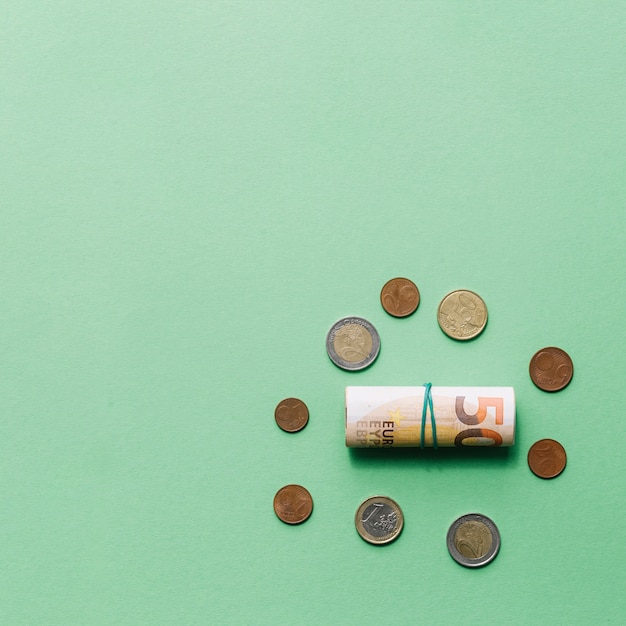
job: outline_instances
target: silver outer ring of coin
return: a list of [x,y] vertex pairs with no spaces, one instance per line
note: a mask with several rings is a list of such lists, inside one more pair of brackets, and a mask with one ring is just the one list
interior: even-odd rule
[[[386,496],[379,495],[368,498],[359,505],[355,514],[355,527],[360,537],[367,542],[374,545],[384,545],[393,542],[399,536],[402,531],[404,522],[404,516],[401,508],[394,500]],[[398,522],[391,535],[382,539],[375,537],[368,533],[363,526],[362,519],[363,512],[372,504],[378,502],[382,502],[391,508],[396,512]]]
[[[487,324],[489,315],[487,305],[481,296],[475,292],[468,289],[458,289],[450,292],[443,297],[440,302],[437,309],[437,321],[440,328],[444,334],[453,339],[459,341],[468,341],[474,339],[483,333]],[[446,299],[453,294],[458,292],[467,292],[472,294],[478,298],[485,308],[485,321],[483,326],[477,334],[465,337],[460,337],[449,333],[442,325],[440,319],[440,314],[441,308]]]
[[[495,524],[491,519],[484,515],[476,513],[464,515],[455,520],[448,530],[447,537],[447,544],[448,550],[452,558],[459,564],[469,568],[477,568],[488,564],[495,558],[499,551],[501,542],[499,530]],[[461,525],[468,521],[477,521],[482,523],[487,527],[491,534],[492,538],[492,544],[488,552],[481,557],[473,559],[465,556],[459,552],[455,545],[454,541],[456,532]]]
[[[374,326],[368,321],[363,318],[357,317],[345,317],[336,322],[329,331],[326,338],[326,347],[328,355],[333,363],[344,370],[355,371],[363,369],[371,365],[377,357],[380,349],[380,338],[378,333]],[[357,362],[350,362],[343,359],[334,351],[334,340],[336,332],[341,328],[349,324],[357,324],[362,326],[370,333],[372,340],[372,348],[370,353],[367,358]]]

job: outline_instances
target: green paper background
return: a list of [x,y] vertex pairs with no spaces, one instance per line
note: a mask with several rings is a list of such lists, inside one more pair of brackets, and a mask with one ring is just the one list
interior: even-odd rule
[[[626,213],[626,2],[265,2],[10,0],[3,2],[0,29],[0,621],[4,624],[619,624],[626,615],[624,426]],[[513,385],[518,399],[518,444],[510,450],[356,453],[343,447],[343,390],[346,385],[411,385],[429,381],[439,385]],[[382,351],[373,367],[357,374],[340,371],[328,360],[323,342],[330,325],[347,314],[367,317],[381,333]],[[503,546],[495,562],[480,570],[462,569],[448,555],[444,538],[453,519],[469,511],[488,514],[500,528]],[[484,298],[491,313],[487,330],[474,342],[447,339],[435,322],[439,299],[455,288],[473,289]],[[405,512],[405,528],[399,540],[385,547],[368,546],[354,531],[353,514],[361,500],[378,492],[395,498]],[[575,361],[574,382],[560,394],[535,389],[527,373],[531,355],[546,344],[563,347]],[[301,526],[282,525],[271,509],[276,489],[292,481],[307,486],[315,501],[313,516]],[[415,280],[423,298],[415,315],[400,321],[385,314],[379,303],[380,287],[398,274]],[[555,437],[568,451],[568,467],[558,479],[544,482],[530,474],[525,455],[534,440]],[[308,428],[293,436],[274,424],[274,406],[287,396],[301,397],[311,409]]]

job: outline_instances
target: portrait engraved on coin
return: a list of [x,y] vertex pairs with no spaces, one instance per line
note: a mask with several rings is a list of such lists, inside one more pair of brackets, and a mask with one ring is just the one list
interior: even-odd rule
[[334,340],[334,345],[335,351],[343,360],[353,363],[362,361],[370,355],[372,347],[372,338],[369,332],[362,326],[358,324],[347,324],[337,330]]

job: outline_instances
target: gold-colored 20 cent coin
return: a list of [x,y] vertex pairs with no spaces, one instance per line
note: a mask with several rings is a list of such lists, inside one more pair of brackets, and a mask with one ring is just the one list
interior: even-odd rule
[[480,296],[472,291],[466,290],[456,290],[446,295],[439,305],[437,315],[439,325],[442,331],[451,338],[462,341],[472,339],[480,334],[484,329],[487,323],[488,315],[486,304]]

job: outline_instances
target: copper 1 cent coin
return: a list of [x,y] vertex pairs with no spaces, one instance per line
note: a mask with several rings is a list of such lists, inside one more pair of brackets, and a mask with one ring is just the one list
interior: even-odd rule
[[487,323],[488,315],[486,304],[478,294],[468,290],[456,290],[446,295],[439,304],[437,315],[439,325],[442,331],[451,338],[461,341],[470,340],[482,333]]
[[302,400],[295,398],[288,398],[281,401],[276,407],[274,415],[277,425],[283,430],[290,433],[297,432],[301,430],[307,425],[309,417],[309,412],[307,406]]
[[527,460],[531,471],[538,477],[546,479],[554,478],[562,473],[566,465],[567,459],[565,450],[560,443],[552,439],[543,439],[534,443],[529,450]]
[[412,314],[418,307],[420,300],[420,295],[417,286],[409,279],[399,277],[389,280],[383,287],[380,294],[380,301],[385,311],[389,314],[395,317],[406,317]]
[[547,347],[540,350],[534,354],[530,362],[529,369],[530,376],[534,384],[539,388],[545,391],[554,392],[564,389],[570,382],[573,376],[573,362],[567,353],[562,349],[555,347]]
[[277,492],[274,498],[273,505],[274,510],[279,519],[288,524],[298,524],[307,520],[312,513],[313,505],[313,501],[309,491],[300,485],[292,484],[283,487]]

